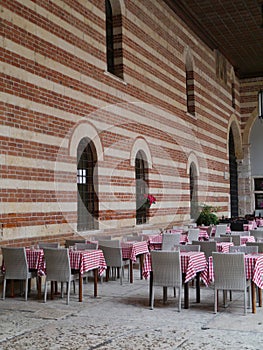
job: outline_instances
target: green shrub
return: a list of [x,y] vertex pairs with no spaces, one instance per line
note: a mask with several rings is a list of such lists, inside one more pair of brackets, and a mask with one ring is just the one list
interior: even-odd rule
[[218,224],[219,220],[216,214],[213,213],[219,210],[215,207],[210,206],[205,204],[201,212],[198,217],[197,221],[196,221],[198,226],[203,225],[208,226],[213,224],[214,225]]

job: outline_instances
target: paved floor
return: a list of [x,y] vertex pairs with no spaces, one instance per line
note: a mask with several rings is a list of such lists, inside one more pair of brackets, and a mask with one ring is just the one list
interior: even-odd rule
[[263,349],[263,308],[257,307],[257,313],[253,315],[249,309],[247,316],[243,316],[243,299],[241,294],[234,293],[233,300],[226,308],[220,307],[219,313],[213,314],[213,290],[203,286],[201,290],[201,303],[196,305],[194,286],[190,291],[190,308],[177,312],[177,299],[174,300],[171,289],[167,304],[163,305],[162,300],[162,289],[155,289],[155,310],[150,310],[148,304],[148,281],[140,280],[136,270],[134,284],[129,284],[126,279],[121,287],[118,280],[99,284],[98,297],[93,299],[93,286],[91,281],[84,285],[84,302],[79,304],[77,294],[71,294],[70,304],[66,306],[65,299],[57,298],[44,304],[42,300],[38,300],[34,291],[26,303],[19,295],[12,299],[0,300],[0,349],[37,349],[103,350],[108,349],[120,350],[139,349],[189,349],[193,350],[198,349]]

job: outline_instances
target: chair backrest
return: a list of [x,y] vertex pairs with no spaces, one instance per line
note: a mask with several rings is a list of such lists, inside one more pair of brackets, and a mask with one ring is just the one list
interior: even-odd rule
[[100,245],[99,247],[103,252],[107,267],[121,267],[123,266],[122,255],[122,251],[121,247],[116,247],[106,246]]
[[99,240],[98,243],[99,248],[101,249],[101,246],[113,247],[117,248],[120,247],[120,240]]
[[143,240],[143,236],[139,235],[129,235],[122,237],[124,238],[124,242],[125,240],[129,242],[130,240],[130,242],[135,241],[141,241]]
[[40,249],[47,248],[58,248],[60,247],[60,243],[58,242],[38,242],[38,246]]
[[191,228],[188,230],[188,234],[187,236],[189,245],[190,244],[191,244],[194,239],[195,241],[198,240],[199,236],[199,230],[200,232],[199,228]]
[[210,225],[207,230],[207,233],[210,238],[212,235],[213,226],[211,225]]
[[77,249],[75,250],[94,250],[98,249],[98,243],[96,242],[89,242],[87,243],[77,243],[73,246]]
[[71,246],[73,246],[77,243],[86,243],[86,240],[84,239],[66,239],[65,242],[65,247],[68,248]]
[[250,234],[253,236],[254,236],[256,242],[259,241],[263,240],[263,230],[256,229],[254,230],[250,230]]
[[230,230],[233,231],[244,231],[244,229],[243,222],[231,222],[230,225]]
[[181,266],[180,251],[151,251],[151,260],[153,276],[153,285],[164,286],[168,287],[181,286],[182,284],[182,275]]
[[246,286],[246,278],[244,257],[245,253],[222,253],[212,252],[213,259],[214,275],[214,279],[215,287],[219,289],[228,290],[244,290]]
[[180,234],[172,234],[166,233],[162,235],[162,250],[171,251],[176,244],[177,246],[180,242]]
[[192,244],[197,245],[197,243],[200,247],[200,251],[204,252],[207,260],[211,255],[212,257],[212,252],[217,252],[217,246],[216,241],[193,241]]
[[70,261],[69,256],[69,252],[68,248],[43,248],[44,252],[44,256],[46,264],[46,276],[47,280],[52,281],[65,282],[70,280],[71,272]]
[[28,265],[26,256],[26,252],[24,247],[1,247],[3,258],[5,269],[5,278],[8,279],[26,279],[28,276]]
[[246,242],[246,245],[249,246],[257,246],[258,248],[258,253],[263,253],[263,242]]
[[112,236],[110,235],[94,235],[92,238],[92,239],[97,241],[102,240],[111,240],[112,238]]
[[145,235],[149,235],[153,234],[153,235],[161,233],[160,232],[160,230],[158,229],[150,229],[152,230],[148,229],[150,230],[142,230],[142,234]]
[[236,246],[240,246],[241,244],[241,236],[239,235],[231,235],[232,241],[232,243]]
[[175,250],[178,250],[182,252],[188,252],[192,251],[199,252],[200,250],[200,245],[198,244],[181,244],[176,246],[175,245]]
[[215,237],[219,237],[221,233],[222,234],[225,234],[227,230],[227,224],[220,224],[216,225],[215,233]]
[[250,231],[232,231],[231,234],[232,237],[236,235],[243,236],[250,236]]
[[220,242],[232,242],[232,236],[228,235],[229,236],[220,237],[222,236],[218,237],[214,237],[214,240],[219,243]]
[[230,254],[232,252],[242,252],[246,254],[249,254],[258,253],[258,246],[252,246],[240,245],[238,246],[234,245],[236,246],[230,246],[229,249]]

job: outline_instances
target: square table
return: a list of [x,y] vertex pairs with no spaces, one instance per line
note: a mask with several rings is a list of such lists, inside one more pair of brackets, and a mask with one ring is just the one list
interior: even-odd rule
[[140,270],[141,280],[143,277],[143,273],[144,255],[149,253],[148,245],[146,241],[130,241],[128,242],[121,242],[122,254],[123,259],[129,259],[130,261],[130,283],[133,283],[133,263],[136,262],[137,257],[139,257],[140,261]]

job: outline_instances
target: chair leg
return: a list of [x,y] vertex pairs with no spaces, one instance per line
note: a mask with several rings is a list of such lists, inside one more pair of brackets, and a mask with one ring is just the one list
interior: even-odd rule
[[6,279],[4,278],[3,282],[3,286],[2,299],[5,300],[6,290]]
[[47,299],[47,281],[45,281],[44,294],[44,303],[46,303]]
[[217,306],[218,302],[218,291],[216,288],[214,291],[214,313],[217,313],[218,308],[218,304]]
[[152,286],[151,297],[151,307],[150,307],[152,311],[154,307],[154,289]]
[[70,282],[67,282],[67,306],[69,304],[70,290]]
[[[178,295],[179,293],[178,298],[178,310],[180,313],[181,309],[181,288],[179,288],[179,292]],[[175,288],[174,288],[175,290],[177,289]]]

